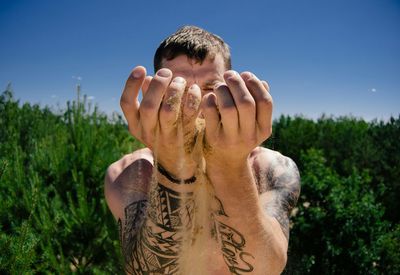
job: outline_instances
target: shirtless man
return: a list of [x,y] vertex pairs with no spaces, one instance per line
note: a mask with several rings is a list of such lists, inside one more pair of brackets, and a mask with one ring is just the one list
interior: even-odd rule
[[[190,199],[200,179],[209,181],[214,193],[212,223],[209,240],[203,240],[204,252],[191,254],[189,261],[195,266],[197,258],[208,265],[207,274],[280,274],[286,265],[289,234],[289,213],[296,203],[300,190],[298,169],[293,161],[277,152],[258,146],[272,134],[272,101],[267,83],[249,72],[238,73],[232,70],[229,48],[221,38],[197,27],[185,26],[164,40],[156,51],[154,60],[155,76],[146,76],[146,68],[139,66],[134,68],[127,81],[121,99],[121,106],[128,123],[130,133],[147,146],[123,157],[108,168],[105,183],[105,194],[109,208],[119,223],[126,272],[130,274],[179,274],[179,253],[182,248],[183,229],[191,228],[200,202]],[[139,89],[143,94],[142,102],[138,100]],[[203,128],[198,125],[203,120]],[[196,146],[201,149],[200,156]]]

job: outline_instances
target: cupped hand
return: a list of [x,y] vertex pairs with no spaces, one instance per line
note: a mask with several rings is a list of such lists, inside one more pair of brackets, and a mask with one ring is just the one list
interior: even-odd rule
[[[199,87],[195,84],[186,90],[186,81],[181,77],[177,77],[173,78],[172,72],[168,69],[164,68],[159,70],[154,77],[146,76],[146,71],[144,67],[138,66],[132,72],[127,81],[121,97],[120,103],[125,117],[128,123],[130,133],[152,150],[156,155],[158,162],[169,172],[174,176],[178,178],[187,178],[192,176],[196,165],[191,155],[191,148],[186,148],[193,143],[194,135],[187,134],[195,131],[195,121],[199,111],[201,92]],[[138,98],[140,89],[142,89],[143,98],[140,103]]]
[[243,163],[254,148],[270,137],[272,130],[272,116],[273,102],[270,94],[268,85],[265,81],[261,81],[253,74],[249,72],[245,72],[240,75],[234,71],[227,71],[224,75],[225,83],[219,83],[214,87],[214,91],[204,96],[202,100],[201,108],[204,114],[206,127],[205,130],[205,156],[207,165],[215,165],[224,166],[237,163]]

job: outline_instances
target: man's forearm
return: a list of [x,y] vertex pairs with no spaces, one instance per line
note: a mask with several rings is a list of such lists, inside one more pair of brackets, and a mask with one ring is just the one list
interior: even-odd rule
[[207,174],[214,187],[216,196],[220,200],[224,210],[222,214],[215,216],[217,236],[220,243],[224,259],[232,274],[279,274],[282,270],[285,264],[286,258],[286,246],[284,237],[278,223],[272,218],[265,215],[260,205],[258,193],[255,181],[248,161],[234,165],[230,163],[230,167],[217,163],[220,165],[207,166]]
[[[280,232],[279,224],[271,218],[265,217],[259,203],[258,193],[250,167],[247,164],[230,168],[228,173],[215,166],[208,168],[207,175],[215,190],[202,196],[197,193],[205,191],[198,188],[202,183],[204,188],[208,183],[204,174],[196,174],[196,177],[180,181],[171,177],[159,170],[155,169],[149,194],[147,200],[136,201],[125,208],[125,218],[121,225],[121,237],[123,252],[126,264],[126,272],[133,274],[142,274],[148,272],[161,272],[165,274],[178,274],[178,266],[187,255],[183,255],[182,250],[189,248],[191,252],[200,250],[192,247],[195,238],[201,249],[206,249],[204,239],[198,239],[206,236],[215,237],[220,247],[220,252],[230,274],[275,274],[281,271],[286,251],[282,252],[279,240]],[[197,234],[196,227],[211,230],[202,236]],[[192,240],[189,244],[183,242],[189,235]],[[200,261],[199,257],[195,257],[189,261],[195,260]]]
[[[194,206],[191,192],[184,192],[175,189],[190,189],[190,188],[178,186],[173,182],[168,179],[157,171],[153,178],[153,182],[148,197],[148,201],[143,200],[132,203],[125,210],[125,219],[121,227],[121,239],[126,271],[130,274],[144,274],[150,272],[169,274],[178,274],[178,258],[182,243],[183,229],[191,226],[193,212]],[[171,188],[175,184],[175,188]]]

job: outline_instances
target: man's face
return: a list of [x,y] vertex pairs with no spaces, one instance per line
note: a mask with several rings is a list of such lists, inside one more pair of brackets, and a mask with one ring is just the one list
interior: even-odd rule
[[202,92],[202,96],[208,93],[213,91],[213,88],[216,83],[224,81],[223,75],[226,70],[225,65],[223,58],[220,54],[217,54],[214,59],[207,57],[201,64],[192,59],[189,59],[186,55],[182,55],[178,56],[171,60],[163,60],[163,67],[170,69],[175,77],[179,76],[185,78],[187,82],[187,88],[189,88],[192,84],[196,83],[200,87]]

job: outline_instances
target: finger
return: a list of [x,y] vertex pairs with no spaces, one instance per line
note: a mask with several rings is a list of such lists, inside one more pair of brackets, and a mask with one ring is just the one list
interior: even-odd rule
[[141,66],[136,66],[132,71],[127,80],[123,91],[120,100],[120,105],[126,119],[128,123],[130,130],[138,125],[139,119],[139,104],[138,97],[139,91],[143,83],[144,79],[146,75],[146,69]]
[[181,77],[175,77],[168,87],[161,105],[159,116],[160,121],[161,129],[164,133],[169,133],[174,130],[176,130],[176,123],[179,116],[182,97],[185,89],[186,83],[185,79]]
[[144,132],[147,138],[154,133],[155,128],[157,124],[160,106],[164,95],[171,80],[172,76],[172,72],[168,69],[163,68],[158,71],[149,84],[147,91],[140,105],[139,111],[140,117],[145,119],[145,123],[142,123],[142,127]]
[[220,122],[220,117],[216,101],[217,99],[215,94],[213,93],[208,93],[207,95],[203,96],[202,100],[201,105],[200,107],[204,115],[205,123],[206,127],[205,130],[206,140],[211,141],[212,141],[217,134],[219,129],[218,129]]
[[143,97],[144,97],[148,89],[150,83],[153,78],[152,76],[146,76],[143,83],[142,87],[142,91]]
[[182,108],[183,132],[185,148],[188,152],[191,152],[195,144],[197,135],[200,130],[201,130],[201,126],[196,126],[196,122],[199,112],[199,108],[201,101],[201,88],[196,84],[192,84],[183,95],[181,108]]
[[263,80],[261,81],[264,87],[268,92],[269,93],[270,93],[270,89],[269,84],[265,81]]
[[219,83],[214,88],[214,92],[217,97],[217,104],[219,112],[221,116],[222,129],[228,136],[232,137],[238,134],[239,129],[238,116],[238,111],[235,104],[234,100],[229,89],[227,85],[223,83]]
[[256,118],[258,127],[263,138],[265,139],[269,137],[272,131],[272,121],[273,101],[271,96],[268,91],[269,87],[267,83],[261,81],[252,73],[247,72],[242,74],[243,79],[245,82],[256,103]]
[[240,129],[243,133],[247,133],[251,134],[255,132],[255,128],[256,110],[255,101],[252,96],[245,84],[242,78],[237,72],[231,70],[224,73],[224,77],[226,82],[233,97],[236,107],[238,111],[239,121],[239,125]]
[[195,121],[195,118],[198,116],[200,103],[201,101],[201,91],[200,87],[196,84],[193,84],[184,95],[183,102],[183,114],[184,124],[193,123],[194,125]]

